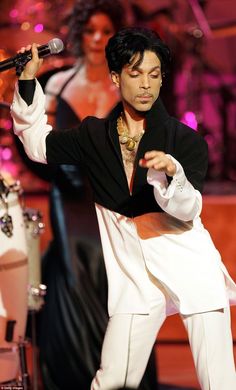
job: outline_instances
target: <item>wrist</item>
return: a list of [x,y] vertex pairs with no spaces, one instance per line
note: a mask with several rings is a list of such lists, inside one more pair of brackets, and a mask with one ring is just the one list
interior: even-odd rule
[[21,74],[19,77],[19,80],[33,80],[36,78],[34,76],[30,75]]
[[33,101],[34,94],[36,85],[36,79],[21,79],[23,80],[18,80],[19,90],[19,92],[21,96],[25,101],[28,104],[26,105],[30,105]]

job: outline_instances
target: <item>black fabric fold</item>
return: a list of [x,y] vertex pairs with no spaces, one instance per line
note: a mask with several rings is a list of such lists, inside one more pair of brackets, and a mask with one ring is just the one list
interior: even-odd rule
[[35,90],[36,84],[35,78],[31,80],[18,80],[19,90],[19,92],[22,98],[24,99],[28,106],[31,104],[32,104]]

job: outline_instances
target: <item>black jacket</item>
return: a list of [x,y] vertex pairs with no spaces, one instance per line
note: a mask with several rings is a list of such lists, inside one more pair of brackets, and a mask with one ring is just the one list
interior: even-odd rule
[[187,178],[197,190],[202,191],[207,168],[208,155],[206,142],[197,132],[168,115],[159,97],[150,110],[146,115],[146,131],[140,142],[137,153],[135,165],[135,173],[132,194],[130,194],[123,164],[116,124],[117,119],[123,107],[120,102],[106,119],[100,119],[93,117],[86,117],[78,128],[59,132],[50,132],[46,139],[46,153],[48,163],[70,164],[83,163],[92,186],[94,195],[94,201],[104,207],[128,217],[135,216],[150,212],[158,212],[162,211],[156,202],[153,195],[153,187],[148,184],[146,179],[147,169],[139,167],[138,160],[143,157],[145,152],[151,150],[159,150],[170,154],[178,160],[183,167]]

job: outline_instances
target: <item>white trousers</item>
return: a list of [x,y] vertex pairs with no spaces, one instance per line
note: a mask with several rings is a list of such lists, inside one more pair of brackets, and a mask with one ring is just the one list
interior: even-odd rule
[[[91,390],[115,390],[127,387],[133,389],[137,389],[142,379],[153,346],[156,340],[157,334],[166,318],[166,298],[160,289],[159,297],[155,297],[150,314],[146,315],[134,314],[117,314],[111,317],[109,321],[103,344],[101,358],[101,365],[94,378],[91,385]],[[233,352],[233,347],[230,320],[230,308],[225,308],[221,310],[196,314],[182,317],[186,330],[187,330],[198,379],[202,390],[236,390],[236,376]]]

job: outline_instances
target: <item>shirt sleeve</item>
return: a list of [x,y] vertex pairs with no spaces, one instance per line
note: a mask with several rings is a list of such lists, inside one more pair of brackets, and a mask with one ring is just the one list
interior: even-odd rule
[[202,209],[202,197],[200,192],[194,188],[192,184],[188,180],[180,163],[172,156],[168,155],[176,165],[176,172],[169,185],[165,173],[156,170],[152,168],[148,169],[147,178],[148,183],[154,187],[154,196],[157,202],[162,209],[169,214],[183,221],[190,221],[199,216]]
[[[25,94],[26,90],[22,92],[27,101],[23,99],[19,91],[19,86],[17,83],[15,90],[13,100],[11,107],[11,113],[13,121],[13,128],[14,132],[19,138],[23,144],[25,151],[29,158],[36,162],[47,163],[46,156],[46,137],[53,128],[47,124],[47,117],[44,110],[45,104],[45,96],[37,79],[35,82],[35,90],[32,103],[29,106],[30,96],[26,97]],[[28,90],[33,87],[31,83],[27,83]]]

